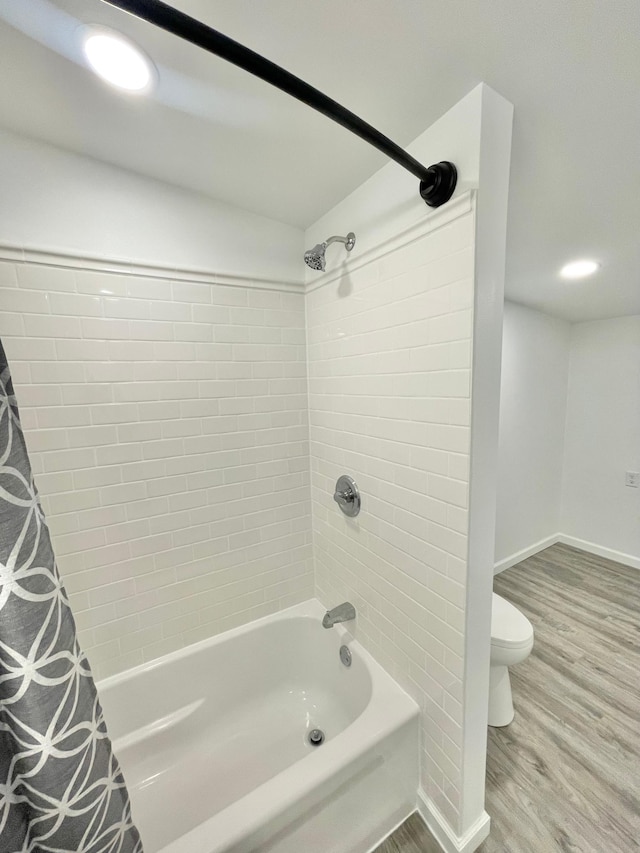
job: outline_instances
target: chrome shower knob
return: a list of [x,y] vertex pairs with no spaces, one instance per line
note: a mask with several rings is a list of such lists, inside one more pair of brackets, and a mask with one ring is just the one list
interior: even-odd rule
[[337,480],[333,499],[339,506],[343,513],[349,517],[354,517],[359,514],[361,506],[361,497],[357,486],[354,480],[350,477],[346,475],[342,475]]

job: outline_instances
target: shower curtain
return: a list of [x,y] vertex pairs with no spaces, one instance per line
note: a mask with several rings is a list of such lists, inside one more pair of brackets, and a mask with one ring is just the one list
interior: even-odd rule
[[0,341],[0,853],[142,853],[142,844],[132,820],[128,795],[122,773],[112,751],[89,665],[79,646],[68,600],[59,576],[48,530],[33,479],[6,356]]

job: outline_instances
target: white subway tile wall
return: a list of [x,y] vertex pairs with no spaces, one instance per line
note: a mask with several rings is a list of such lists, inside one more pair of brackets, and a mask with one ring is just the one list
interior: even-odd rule
[[[308,293],[307,312],[313,533],[317,595],[328,607],[350,599],[357,611],[354,634],[421,705],[421,786],[453,827],[458,824],[462,736],[462,692],[470,424],[471,342],[474,287],[474,214],[470,212],[337,280]],[[345,472],[355,478],[362,495],[362,512],[355,520],[345,517],[332,499],[336,478]]]
[[73,606],[80,638],[97,677],[104,677],[232,627],[302,601],[314,595],[311,544],[304,295],[300,292],[168,280],[33,264],[0,262],[0,331],[11,366],[30,455],[62,575]]
[[[419,703],[421,710],[421,785],[452,826],[458,822],[460,791],[464,609],[466,574],[474,251],[474,215],[469,212],[335,281],[308,292],[306,297],[289,291],[168,280],[23,263],[0,262],[0,331],[12,368],[32,462],[81,639],[98,677],[109,675],[314,595],[313,534],[316,594],[328,607],[348,599],[356,605],[355,635]],[[364,509],[358,519],[346,519],[332,500],[335,481],[342,472],[354,476],[362,492]]]

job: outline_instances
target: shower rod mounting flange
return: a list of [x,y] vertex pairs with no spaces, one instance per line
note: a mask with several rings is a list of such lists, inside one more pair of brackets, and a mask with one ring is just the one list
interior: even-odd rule
[[456,187],[457,179],[457,170],[454,164],[449,161],[442,161],[431,166],[427,170],[432,177],[432,181],[424,180],[420,180],[420,195],[427,204],[432,207],[437,207],[447,202],[451,197]]

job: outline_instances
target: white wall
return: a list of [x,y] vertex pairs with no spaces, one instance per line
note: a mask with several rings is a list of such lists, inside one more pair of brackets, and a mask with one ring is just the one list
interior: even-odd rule
[[562,500],[561,532],[578,547],[605,549],[604,554],[640,566],[640,489],[625,487],[625,470],[640,471],[640,315],[573,325],[571,332],[571,340]]
[[544,314],[536,310],[505,301],[502,356],[495,560],[499,571],[527,556],[527,551],[556,536],[560,529],[560,505],[571,326],[567,322]]
[[632,317],[573,324],[509,302],[505,304],[501,389],[495,570],[502,571],[558,540],[640,568],[640,490],[625,486],[625,471],[640,471],[640,317]]
[[[495,490],[499,384],[498,380],[511,122],[511,106],[482,85],[459,103],[407,149],[425,163],[448,158],[457,163],[461,178],[457,195],[478,186],[477,208],[462,197],[430,215],[417,194],[417,182],[389,164],[307,231],[306,246],[334,234],[355,230],[358,243],[350,257],[334,246],[329,252],[325,277],[309,274],[307,323],[309,347],[313,529],[318,596],[328,606],[351,597],[359,610],[356,634],[419,702],[422,712],[421,810],[447,849],[464,842],[473,850],[489,828],[483,808]],[[363,489],[363,510],[357,521],[347,521],[332,500],[334,482],[341,472],[351,474]],[[469,474],[475,464],[476,486],[471,505]],[[471,532],[468,510],[480,520]]]
[[170,185],[158,182],[0,129],[0,185],[2,192],[0,211],[0,245],[118,261],[126,261],[171,269],[202,270],[208,273],[245,276],[265,280],[300,282],[303,278],[300,262],[303,231]]

